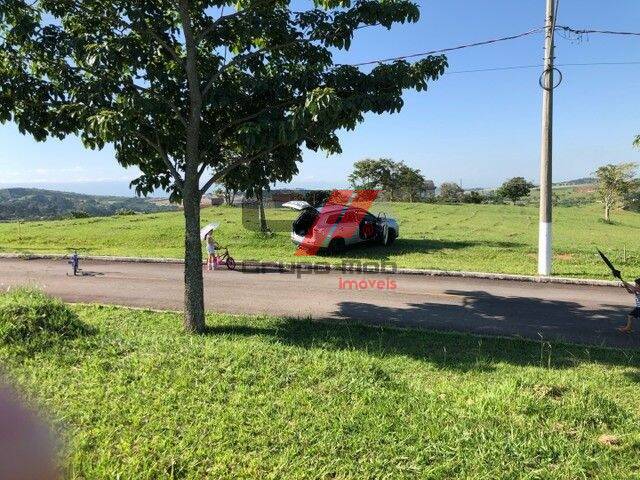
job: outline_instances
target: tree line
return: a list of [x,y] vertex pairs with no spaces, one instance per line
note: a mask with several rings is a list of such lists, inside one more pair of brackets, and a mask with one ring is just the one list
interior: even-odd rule
[[475,204],[486,203],[499,203],[505,200],[516,202],[530,193],[534,185],[521,177],[516,177],[509,180],[494,192],[477,190],[465,191],[458,183],[446,182],[441,185],[437,194],[434,182],[426,178],[419,169],[415,169],[408,166],[402,161],[396,161],[386,158],[379,159],[366,159],[355,162],[353,171],[348,178],[353,189],[373,189],[380,190],[382,199],[389,201],[416,202],[469,203]]
[[[381,198],[388,201],[441,203],[498,204],[509,201],[514,204],[529,196],[535,185],[522,177],[512,177],[495,190],[475,190],[465,191],[458,183],[446,182],[441,184],[437,193],[433,181],[426,179],[419,169],[410,168],[402,161],[398,162],[387,158],[367,159],[355,162],[353,171],[348,178],[353,189],[376,189],[381,191]],[[618,208],[636,211],[640,211],[640,181],[637,177],[637,163],[621,163],[604,165],[595,170],[596,198],[603,206],[603,219],[610,223],[612,211]],[[554,193],[554,204],[559,203],[558,197]],[[635,142],[640,147],[640,139]]]

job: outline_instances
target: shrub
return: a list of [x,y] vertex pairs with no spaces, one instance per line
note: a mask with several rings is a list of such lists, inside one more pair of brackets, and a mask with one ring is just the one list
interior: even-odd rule
[[462,199],[462,203],[475,204],[481,204],[485,200],[485,196],[481,193],[477,191],[474,190],[463,194]]
[[89,218],[90,216],[90,214],[84,211],[71,211],[70,214],[71,218],[81,219],[84,218]]
[[122,209],[118,209],[115,213],[116,216],[132,216],[137,214],[137,212],[131,209],[125,208],[120,208]]
[[0,344],[14,345],[27,344],[48,344],[59,340],[70,339],[88,334],[90,330],[67,305],[60,300],[51,297],[36,289],[27,287],[22,287],[0,294]]

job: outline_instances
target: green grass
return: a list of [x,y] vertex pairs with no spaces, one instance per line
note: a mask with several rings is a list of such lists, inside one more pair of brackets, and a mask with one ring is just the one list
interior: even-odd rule
[[27,287],[12,290],[9,294],[0,295],[0,343],[25,349],[40,348],[45,348],[52,343],[90,333],[86,325],[81,322],[76,314],[59,299],[54,299],[35,289]]
[[[506,340],[283,319],[211,315],[207,335],[190,337],[182,332],[178,314],[145,312],[112,307],[76,306],[73,311],[94,329],[93,334],[57,343],[49,348],[27,353],[0,345],[0,363],[12,382],[51,417],[66,439],[64,460],[69,479],[249,478],[387,479],[404,478],[437,479],[569,479],[588,478],[631,479],[640,476],[640,358],[637,353]],[[615,446],[599,442],[602,434],[615,436]]]
[[[536,274],[538,213],[536,207],[504,205],[442,205],[397,203],[375,205],[373,212],[384,211],[400,220],[401,236],[392,248],[375,247],[352,249],[343,258],[365,260],[371,259],[395,262],[399,267],[481,271],[524,274]],[[183,253],[183,223],[181,211],[161,214],[40,222],[0,224],[0,252],[62,253],[73,247],[79,247],[89,254],[158,257],[181,257]],[[605,278],[609,276],[594,248],[600,245],[629,277],[640,276],[640,214],[628,212],[615,212],[613,224],[606,224],[600,220],[601,213],[598,205],[555,208],[554,246],[555,250],[554,274],[562,276]],[[253,260],[308,261],[318,258],[295,257],[288,231],[282,231],[269,238],[243,228],[240,208],[218,207],[203,210],[203,222],[220,221],[221,227],[216,236],[219,242],[230,246],[231,252],[237,259]],[[286,210],[269,210],[268,217],[271,222],[279,222],[287,228],[296,213]],[[340,262],[341,258],[325,257],[321,261]]]

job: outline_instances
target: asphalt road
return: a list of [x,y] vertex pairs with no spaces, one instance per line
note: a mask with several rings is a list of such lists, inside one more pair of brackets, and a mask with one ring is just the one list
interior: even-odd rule
[[[360,323],[465,332],[487,335],[513,336],[630,348],[640,348],[640,334],[620,334],[615,328],[625,323],[626,313],[633,305],[633,298],[623,290],[610,287],[598,287],[410,275],[393,275],[325,273],[306,272],[299,276],[293,273],[271,272],[266,273],[225,271],[205,272],[205,301],[207,310],[232,313],[261,314],[331,320],[353,321]],[[182,309],[183,265],[87,261],[82,263],[83,276],[69,276],[70,267],[63,260],[27,260],[1,259],[0,264],[0,289],[23,284],[35,284],[51,294],[72,302],[112,304],[159,309]],[[353,286],[349,281],[358,282],[358,289]]]

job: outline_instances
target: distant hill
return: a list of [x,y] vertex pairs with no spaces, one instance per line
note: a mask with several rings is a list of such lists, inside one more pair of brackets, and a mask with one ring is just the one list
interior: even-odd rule
[[596,178],[588,177],[584,177],[586,178],[580,178],[578,179],[554,183],[554,186],[567,186],[588,185],[592,185],[598,182]]
[[119,213],[147,213],[176,210],[178,208],[158,199],[152,199],[132,197],[102,196],[97,196],[30,188],[9,188],[0,190],[0,221],[51,219],[88,216],[109,216]]

